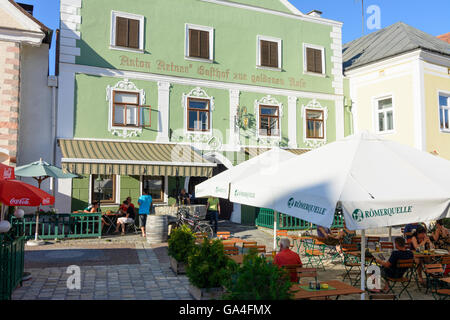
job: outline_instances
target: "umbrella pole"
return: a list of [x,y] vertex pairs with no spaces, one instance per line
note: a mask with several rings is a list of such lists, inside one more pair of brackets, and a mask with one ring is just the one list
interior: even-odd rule
[[276,239],[277,229],[278,213],[277,211],[274,211],[274,221],[273,238],[273,250],[276,251],[277,247]]
[[[361,290],[365,291],[365,257],[366,241],[365,230],[362,230],[361,235]],[[361,295],[361,300],[365,300],[365,294],[364,291]]]
[[390,225],[389,230],[389,242],[392,242],[392,228]]
[[38,210],[36,216],[36,221],[35,236],[35,241],[38,241],[38,233],[39,219],[39,215],[40,207],[39,205]]

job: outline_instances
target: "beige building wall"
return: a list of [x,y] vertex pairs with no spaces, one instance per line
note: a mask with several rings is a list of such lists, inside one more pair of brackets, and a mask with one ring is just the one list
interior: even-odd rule
[[448,67],[426,64],[424,72],[425,99],[426,103],[426,129],[427,151],[432,152],[437,151],[440,156],[449,160],[450,160],[450,133],[440,131],[439,104],[439,93],[450,95],[450,76]]

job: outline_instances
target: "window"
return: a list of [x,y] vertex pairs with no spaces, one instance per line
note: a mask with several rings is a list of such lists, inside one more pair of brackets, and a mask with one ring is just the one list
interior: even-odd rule
[[377,131],[381,133],[382,132],[389,132],[394,130],[393,107],[393,102],[392,98],[387,98],[383,99],[377,100],[376,107],[376,113]]
[[309,139],[324,139],[324,112],[321,110],[306,110],[306,137]]
[[210,131],[210,100],[188,98],[188,102],[187,115],[188,113],[187,122],[187,127],[189,131]]
[[111,46],[114,49],[137,51],[143,51],[144,47],[143,42],[144,44],[144,17],[139,15],[132,14],[112,11]]
[[115,175],[92,175],[91,181],[92,191],[91,197],[92,201],[99,201],[102,203],[116,203],[116,179]]
[[210,54],[209,53],[209,32],[205,31],[190,29],[189,32],[189,56],[199,58],[205,59],[209,59]]
[[113,126],[136,127],[150,127],[151,123],[150,114],[150,106],[139,106],[140,98],[140,94],[137,92],[129,92],[117,91],[113,90]]
[[450,95],[439,94],[439,111],[440,127],[441,131],[450,132],[450,121],[449,117],[450,113]]
[[164,200],[164,177],[144,176],[142,185],[143,189],[142,191],[147,190],[149,194],[152,198],[154,202],[163,202]]
[[310,73],[322,75],[325,73],[325,69],[324,48],[322,47],[310,45],[305,45],[304,64],[304,69],[306,73]]
[[186,24],[186,50],[185,54],[186,58],[206,60],[213,61],[213,51],[214,31],[212,27],[197,26],[193,25]]
[[261,105],[259,109],[260,111],[259,117],[260,121],[258,122],[260,123],[259,134],[265,136],[279,136],[279,108],[276,106],[267,106]]
[[279,69],[281,68],[281,39],[277,39],[268,37],[258,36],[258,57],[257,66],[260,67]]

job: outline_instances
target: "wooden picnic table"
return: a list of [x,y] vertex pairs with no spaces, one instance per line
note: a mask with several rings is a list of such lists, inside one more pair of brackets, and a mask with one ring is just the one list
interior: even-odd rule
[[329,290],[309,291],[300,287],[308,284],[293,284],[291,287],[291,291],[294,293],[293,298],[295,300],[299,300],[317,298],[327,298],[336,296],[336,301],[341,295],[362,294],[364,291],[358,288],[356,288],[341,281],[335,280],[328,281],[324,281],[320,283],[324,284],[328,284],[330,288],[331,287],[336,288],[333,290]]

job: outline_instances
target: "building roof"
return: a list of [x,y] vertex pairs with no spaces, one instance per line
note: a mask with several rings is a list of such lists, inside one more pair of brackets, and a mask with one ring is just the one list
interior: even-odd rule
[[32,15],[19,4],[17,3],[13,0],[7,0],[15,7],[24,15],[30,19],[39,26],[39,27],[45,35],[45,37],[43,40],[44,43],[46,43],[50,44],[51,42],[52,35],[53,31],[49,28],[46,26]]
[[450,43],[450,32],[439,36],[438,37],[439,39],[448,43]]
[[344,70],[349,70],[388,58],[419,49],[450,56],[450,44],[422,31],[401,22],[395,24],[345,44],[343,48],[343,64]]

